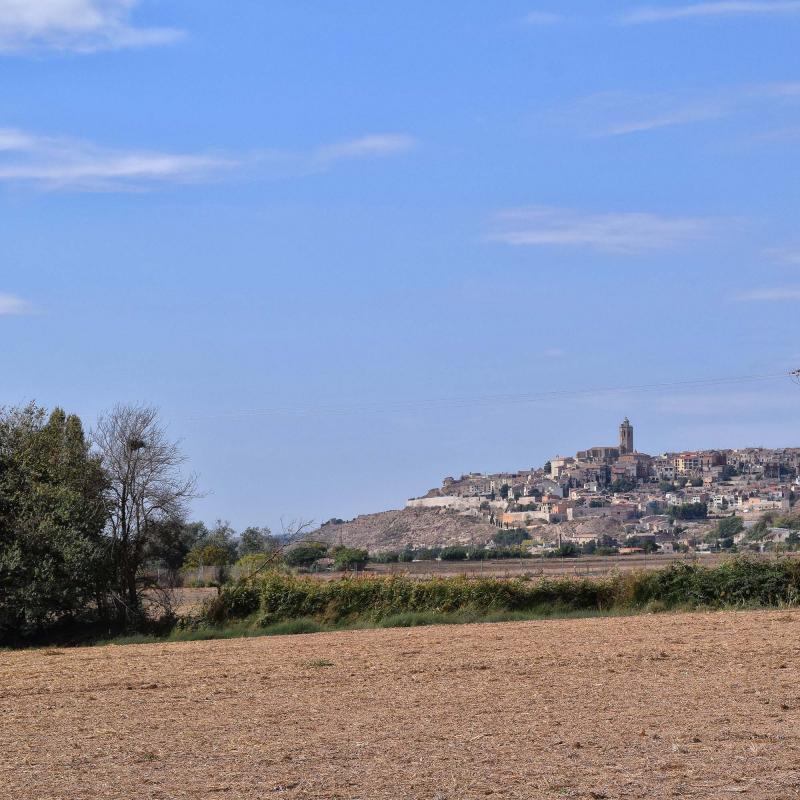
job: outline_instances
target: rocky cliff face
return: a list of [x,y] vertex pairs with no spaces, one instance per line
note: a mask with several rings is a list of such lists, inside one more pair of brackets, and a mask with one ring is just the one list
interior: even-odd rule
[[391,550],[401,550],[408,545],[413,548],[456,545],[482,545],[491,539],[497,529],[482,520],[443,509],[408,508],[360,516],[350,521],[338,523],[328,522],[309,535],[309,539],[326,542],[332,545],[341,543],[349,547],[365,548],[372,553]]

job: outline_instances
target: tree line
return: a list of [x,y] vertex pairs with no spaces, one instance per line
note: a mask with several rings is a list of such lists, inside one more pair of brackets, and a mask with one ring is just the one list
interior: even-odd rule
[[170,440],[153,407],[121,404],[99,419],[89,434],[79,417],[57,408],[50,413],[35,403],[21,407],[0,410],[0,643],[16,642],[54,627],[94,623],[127,627],[147,621],[146,606],[158,600],[154,585],[143,566],[154,559],[176,570],[196,548],[225,546],[246,552],[271,547],[269,531],[250,528],[234,540],[218,527],[208,532],[202,524],[186,522],[190,500],[198,496],[195,476],[184,471],[185,459],[178,442]]

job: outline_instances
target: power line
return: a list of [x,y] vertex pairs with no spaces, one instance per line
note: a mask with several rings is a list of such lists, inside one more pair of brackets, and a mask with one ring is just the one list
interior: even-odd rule
[[186,417],[188,421],[203,421],[221,419],[238,419],[274,416],[328,416],[476,407],[536,403],[551,400],[577,398],[620,393],[644,393],[676,388],[708,388],[718,386],[784,379],[792,377],[800,381],[800,370],[786,372],[733,376],[581,389],[552,390],[540,392],[497,394],[453,397],[423,398],[408,401],[367,403],[342,405],[320,405],[307,407],[246,409],[207,415],[194,415]]

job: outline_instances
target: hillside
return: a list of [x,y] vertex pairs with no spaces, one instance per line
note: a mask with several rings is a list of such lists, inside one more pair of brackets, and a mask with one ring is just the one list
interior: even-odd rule
[[342,543],[347,546],[367,549],[371,552],[390,550],[400,550],[407,546],[415,548],[437,546],[483,544],[493,537],[497,529],[482,520],[441,509],[408,508],[358,516],[353,520],[339,523],[329,522],[323,525],[308,538],[333,544]]

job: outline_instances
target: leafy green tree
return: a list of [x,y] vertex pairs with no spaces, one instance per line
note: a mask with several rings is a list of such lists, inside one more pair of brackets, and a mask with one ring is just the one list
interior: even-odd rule
[[718,544],[721,549],[729,550],[734,547],[734,541],[733,537],[723,537],[718,540]]
[[512,529],[510,530],[501,530],[493,535],[492,540],[498,547],[517,545],[528,539],[526,531],[519,529]]
[[208,532],[198,543],[203,546],[213,546],[227,553],[227,560],[225,563],[232,564],[237,560],[239,552],[239,544],[236,532],[228,521],[217,519],[214,525]]
[[23,408],[0,411],[0,642],[17,639],[69,618],[88,614],[101,615],[106,609],[111,577],[108,543],[103,533],[108,513],[104,498],[106,479],[99,460],[90,453],[80,419],[57,408],[45,419],[45,411],[33,403]]
[[240,535],[238,549],[240,557],[255,554],[260,554],[272,552],[276,549],[276,541],[272,535],[269,527],[254,527],[252,526],[245,529]]
[[397,551],[383,551],[370,556],[370,560],[376,563],[386,564],[393,563],[398,563],[400,559],[400,553]]
[[341,570],[363,568],[369,560],[368,551],[361,549],[342,547],[337,547],[330,553],[334,559],[334,565],[336,569]]
[[308,567],[321,558],[327,555],[328,548],[326,544],[319,542],[303,542],[288,550],[284,555],[284,561],[288,566],[299,567]]
[[673,520],[690,520],[703,519],[707,518],[707,504],[700,502],[694,503],[686,503],[669,507],[669,514]]
[[230,551],[226,548],[214,543],[196,545],[188,554],[183,566],[190,568],[195,568],[203,566],[212,566],[223,567],[230,564]]
[[763,541],[768,531],[769,525],[769,521],[765,516],[749,529],[746,535],[746,539],[749,541],[756,542]]
[[744,529],[744,524],[742,519],[737,516],[730,516],[722,519],[718,521],[716,532],[717,537],[722,538],[732,538]]
[[463,560],[467,559],[468,554],[467,549],[461,546],[449,546],[441,549],[440,556],[441,559],[447,561]]
[[203,522],[185,523],[180,520],[165,519],[153,521],[148,539],[146,551],[146,559],[160,562],[174,575],[184,564],[188,555],[196,545],[209,534]]
[[632,536],[627,539],[625,543],[625,547],[634,547],[641,548],[646,553],[654,553],[658,551],[658,546],[655,541],[649,538],[645,538],[636,536]]
[[573,542],[568,541],[566,542],[562,542],[558,548],[547,553],[547,557],[556,558],[576,557],[580,555],[580,550],[578,545]]

